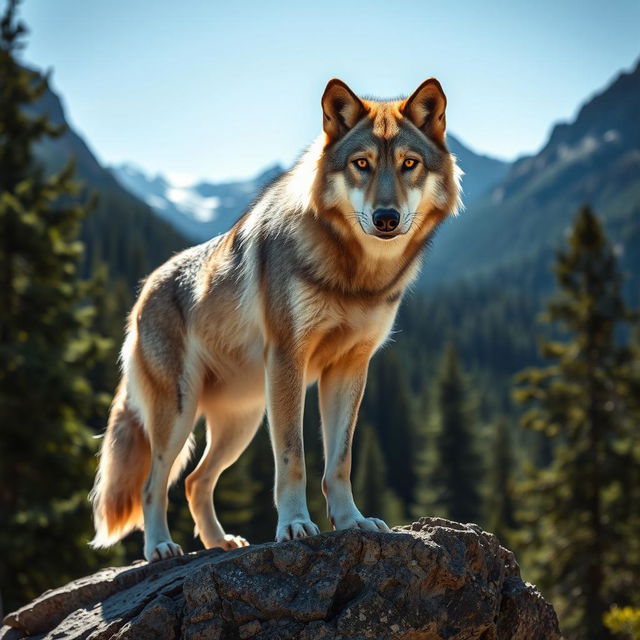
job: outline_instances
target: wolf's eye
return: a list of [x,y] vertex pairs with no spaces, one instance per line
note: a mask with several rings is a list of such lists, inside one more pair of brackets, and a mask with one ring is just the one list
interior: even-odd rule
[[406,158],[403,163],[402,168],[405,169],[412,169],[416,167],[418,163],[417,159],[411,158]]
[[367,170],[369,167],[369,163],[367,159],[363,158],[359,158],[354,161],[354,163],[358,169],[363,170]]

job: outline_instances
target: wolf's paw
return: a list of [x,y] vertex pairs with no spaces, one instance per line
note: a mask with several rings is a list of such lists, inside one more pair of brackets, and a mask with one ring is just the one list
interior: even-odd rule
[[148,546],[145,545],[145,557],[149,563],[172,557],[184,555],[180,546],[170,540],[164,540]]
[[372,517],[366,518],[362,516],[358,517],[353,517],[333,522],[335,530],[352,529],[358,529],[366,531],[390,531],[390,529],[384,521],[380,519]]
[[276,541],[279,542],[307,537],[320,534],[319,528],[311,521],[306,519],[304,520],[295,520],[283,523],[278,525],[276,535]]
[[229,534],[225,534],[221,540],[215,542],[210,546],[216,548],[221,548],[225,550],[230,550],[243,547],[247,547],[250,543],[243,537]]

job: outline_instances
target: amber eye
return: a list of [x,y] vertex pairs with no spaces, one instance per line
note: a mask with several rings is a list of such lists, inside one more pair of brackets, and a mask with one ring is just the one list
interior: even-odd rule
[[413,158],[406,158],[403,163],[402,168],[405,169],[413,169],[417,165],[418,161]]
[[369,163],[367,159],[363,158],[359,158],[354,161],[354,163],[359,169],[364,170],[368,169],[369,167]]

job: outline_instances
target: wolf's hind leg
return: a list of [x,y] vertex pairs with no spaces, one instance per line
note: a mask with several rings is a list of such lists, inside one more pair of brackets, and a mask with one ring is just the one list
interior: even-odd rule
[[151,444],[152,458],[151,469],[143,490],[144,531],[145,535],[144,556],[150,562],[182,554],[180,546],[172,541],[167,524],[168,488],[172,470],[180,453],[184,448],[195,423],[195,406],[190,407],[186,403],[181,413],[176,412],[172,401],[160,402],[151,411],[152,426],[149,431]]
[[262,420],[264,413],[264,406],[243,411],[225,412],[205,406],[205,413],[207,420],[207,444],[203,456],[195,470],[186,478],[185,487],[188,502],[195,524],[195,530],[206,548],[219,547],[229,549],[249,545],[243,537],[226,534],[217,517],[213,501],[213,493],[218,480],[223,471],[229,467],[236,461],[252,440]]
[[375,530],[389,531],[388,526],[380,519],[373,517],[364,517],[354,503],[350,478],[351,468],[351,451],[354,428],[366,381],[369,352],[365,344],[334,364],[322,374],[319,384],[320,407],[325,453],[325,468],[322,486],[327,502],[328,517],[335,529],[359,528],[365,530]]

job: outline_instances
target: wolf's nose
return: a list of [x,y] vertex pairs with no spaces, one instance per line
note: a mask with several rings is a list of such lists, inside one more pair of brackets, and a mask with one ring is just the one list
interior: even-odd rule
[[400,219],[400,215],[398,211],[394,209],[378,209],[374,211],[372,218],[374,226],[380,231],[387,232],[395,230],[399,223]]

